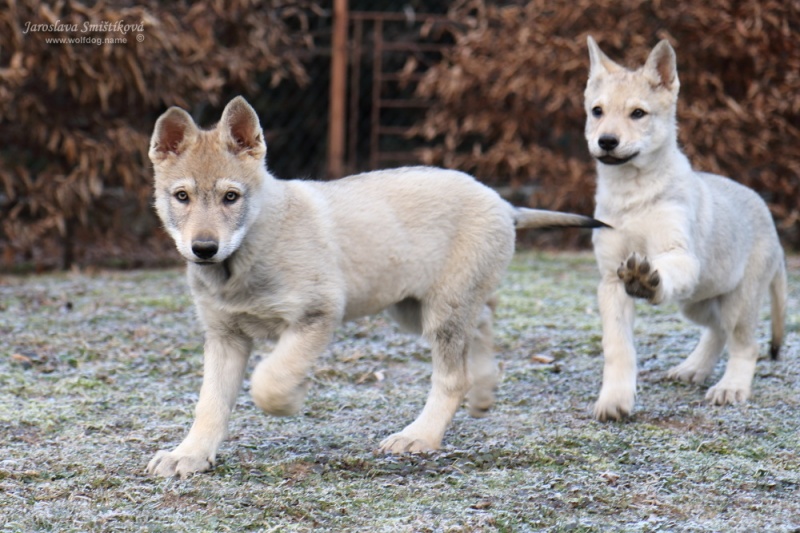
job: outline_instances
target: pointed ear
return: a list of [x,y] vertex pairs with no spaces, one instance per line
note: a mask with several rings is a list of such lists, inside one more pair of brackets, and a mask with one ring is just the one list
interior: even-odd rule
[[602,52],[592,36],[587,36],[587,42],[590,59],[590,69],[589,78],[593,77],[604,72],[615,72],[621,70],[622,67],[610,59]]
[[170,154],[177,155],[182,154],[196,136],[197,128],[191,116],[181,108],[171,106],[156,122],[151,140],[148,155],[153,163],[164,161]]
[[219,127],[222,135],[228,143],[229,150],[236,155],[245,154],[258,159],[264,158],[266,154],[266,145],[257,114],[242,96],[238,96],[229,102],[223,112]]
[[678,78],[676,64],[676,56],[672,47],[667,40],[661,40],[654,48],[649,55],[644,67],[644,72],[654,87],[663,87],[672,92],[677,92],[680,84]]

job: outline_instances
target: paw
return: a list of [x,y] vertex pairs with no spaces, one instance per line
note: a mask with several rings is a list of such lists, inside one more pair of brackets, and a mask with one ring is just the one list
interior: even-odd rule
[[650,263],[647,258],[638,254],[634,252],[623,262],[622,262],[617,270],[618,277],[623,281],[627,294],[633,297],[646,299],[651,303],[657,303],[657,298],[659,287],[661,283],[660,275],[657,270],[652,270]]
[[495,402],[495,396],[493,390],[478,390],[472,389],[467,396],[467,405],[470,416],[477,418],[482,418],[488,415]]
[[720,381],[717,385],[713,386],[706,394],[706,400],[715,405],[738,404],[746,402],[751,394],[750,387],[745,385],[730,384]]
[[599,397],[593,408],[593,414],[594,418],[600,421],[619,420],[630,415],[632,413],[635,401],[635,392],[624,390],[613,390],[603,387]]
[[271,387],[266,387],[262,384],[251,387],[251,395],[255,404],[266,413],[275,416],[291,416],[297,414],[302,408],[307,393],[311,382],[307,380],[299,385],[287,391],[282,387],[276,385]]
[[380,452],[391,454],[414,453],[422,453],[436,450],[440,447],[440,443],[435,443],[425,438],[401,432],[392,435],[383,440],[380,445]]
[[667,378],[673,380],[688,383],[701,384],[707,379],[711,372],[711,369],[700,367],[694,364],[689,360],[686,360],[670,369],[667,374]]
[[193,473],[209,471],[214,465],[214,459],[206,454],[188,454],[180,453],[176,450],[171,452],[164,450],[159,451],[151,460],[148,464],[146,470],[148,474],[154,475],[160,477],[179,477],[183,480]]

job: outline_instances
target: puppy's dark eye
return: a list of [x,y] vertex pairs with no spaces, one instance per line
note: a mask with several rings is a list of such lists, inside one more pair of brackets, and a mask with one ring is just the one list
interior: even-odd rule
[[592,108],[591,112],[593,116],[598,118],[602,116],[603,115],[603,111],[601,107],[597,106]]
[[240,195],[237,192],[233,191],[229,191],[225,194],[224,198],[224,202],[228,204],[231,204],[237,201]]
[[182,190],[181,191],[177,191],[174,195],[175,199],[178,201],[182,203],[186,203],[189,201],[189,197],[187,192]]
[[630,115],[632,119],[640,119],[647,115],[647,112],[639,108],[632,110],[631,115]]

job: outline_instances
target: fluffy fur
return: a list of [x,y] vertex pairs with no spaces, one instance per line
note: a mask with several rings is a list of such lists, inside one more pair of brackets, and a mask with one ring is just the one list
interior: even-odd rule
[[684,315],[704,328],[700,341],[686,360],[668,372],[671,378],[701,384],[710,375],[727,344],[730,356],[723,378],[705,395],[715,405],[747,401],[758,355],[756,331],[762,297],[769,289],[772,299],[772,355],[776,357],[782,340],[786,297],[786,277],[783,253],[770,212],[762,199],[753,191],[725,177],[694,171],[678,146],[676,134],[676,110],[679,87],[674,50],[663,40],[653,49],[644,66],[633,72],[611,61],[590,37],[588,41],[591,66],[584,99],[587,118],[585,133],[591,155],[597,159],[598,181],[595,216],[613,226],[614,231],[594,231],[593,242],[601,277],[598,293],[603,329],[604,370],[602,387],[593,412],[597,420],[618,419],[631,413],[634,406],[637,367],[633,335],[634,299],[642,299],[654,305],[669,301],[677,301]]
[[157,121],[149,152],[155,171],[155,203],[157,212],[188,264],[188,277],[197,310],[205,330],[204,377],[194,422],[186,438],[175,450],[158,452],[146,469],[159,476],[183,476],[212,468],[244,375],[254,338],[277,338],[276,349],[256,366],[251,381],[251,393],[256,406],[273,415],[290,415],[299,411],[306,394],[310,370],[341,321],[386,310],[406,329],[423,335],[432,344],[432,389],[422,412],[413,423],[382,441],[381,450],[394,453],[433,450],[440,446],[446,427],[466,394],[471,415],[483,416],[492,405],[498,375],[493,353],[490,300],[514,251],[515,227],[597,226],[593,218],[513,207],[471,177],[457,171],[418,167],[367,173],[331,182],[276,180],[265,168],[266,147],[257,116],[243,98],[233,99],[215,129],[200,131],[186,112],[172,107]]

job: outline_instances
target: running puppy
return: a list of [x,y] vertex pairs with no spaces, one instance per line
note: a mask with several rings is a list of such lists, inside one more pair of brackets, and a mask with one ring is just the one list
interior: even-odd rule
[[495,193],[466,174],[450,170],[416,167],[367,173],[331,182],[279,181],[265,167],[266,146],[257,115],[241,96],[228,103],[216,128],[201,131],[185,111],[173,107],[158,119],[148,152],[155,169],[155,204],[158,214],[188,265],[188,278],[199,316],[205,330],[204,375],[194,423],[185,439],[175,450],[158,452],[146,468],[157,476],[182,476],[210,469],[227,431],[229,415],[238,395],[254,338],[277,338],[276,349],[256,366],[250,382],[254,403],[270,415],[292,415],[302,407],[313,363],[329,343],[335,328],[344,320],[387,310],[403,327],[423,335],[432,344],[432,388],[423,411],[413,423],[382,441],[381,450],[391,453],[417,452],[437,449],[458,406],[466,396],[471,415],[484,416],[492,405],[498,376],[492,348],[491,311],[488,304],[514,252],[515,229],[551,226],[598,226],[593,218],[512,207]]
[[635,297],[655,305],[668,301],[678,302],[685,317],[704,327],[700,342],[687,359],[669,372],[670,378],[702,384],[711,373],[727,344],[730,356],[723,378],[705,396],[713,404],[730,404],[747,401],[759,353],[755,336],[762,297],[769,290],[772,302],[772,358],[777,358],[783,335],[787,288],[784,257],[770,212],[757,193],[727,178],[694,171],[677,144],[676,110],[679,88],[675,54],[668,41],[658,42],[643,67],[631,72],[610,60],[589,36],[590,74],[584,97],[587,116],[585,134],[591,155],[597,160],[598,180],[595,217],[609,223],[615,231],[594,231],[593,244],[601,275],[598,293],[603,330],[604,369],[602,386],[593,414],[599,420],[618,419],[633,412],[637,369],[633,335]]

